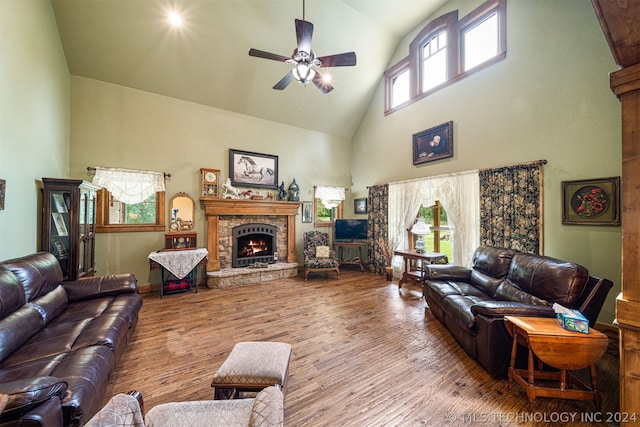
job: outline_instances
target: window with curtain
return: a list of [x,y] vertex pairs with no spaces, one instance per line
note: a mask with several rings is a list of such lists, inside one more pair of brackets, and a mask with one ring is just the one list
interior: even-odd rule
[[337,218],[342,218],[343,206],[343,202],[345,198],[345,188],[339,187],[316,186],[314,189],[314,225],[317,227],[326,227],[333,226],[334,220]]
[[[451,233],[450,241],[452,249],[452,255],[456,265],[469,266],[473,252],[479,244],[479,180],[477,171],[472,171],[442,176],[425,178],[389,184],[389,235],[398,241],[400,247],[408,248],[410,244],[407,231],[413,225],[423,203],[431,205],[439,201],[446,211],[448,223],[455,226],[455,231]],[[394,260],[393,268],[399,271],[401,267],[401,260]]]
[[97,201],[96,232],[158,231],[163,231],[165,227],[165,185],[163,172],[143,171],[123,169],[95,167],[96,173],[92,182],[102,187],[98,194]]

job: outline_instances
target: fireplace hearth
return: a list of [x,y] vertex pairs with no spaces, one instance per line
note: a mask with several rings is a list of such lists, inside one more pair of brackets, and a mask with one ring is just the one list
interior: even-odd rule
[[251,223],[238,226],[232,229],[232,268],[239,268],[246,267],[254,263],[275,263],[277,260],[276,240],[277,232],[277,227],[268,224],[256,223]]

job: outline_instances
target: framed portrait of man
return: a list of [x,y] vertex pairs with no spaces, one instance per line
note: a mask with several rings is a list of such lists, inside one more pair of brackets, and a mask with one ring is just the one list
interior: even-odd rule
[[413,164],[418,165],[447,158],[453,157],[453,122],[449,121],[440,125],[422,131],[413,135]]

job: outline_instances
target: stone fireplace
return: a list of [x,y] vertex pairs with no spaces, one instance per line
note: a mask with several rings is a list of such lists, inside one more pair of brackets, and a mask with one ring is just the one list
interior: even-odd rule
[[233,227],[232,232],[232,268],[246,267],[254,263],[276,263],[278,254],[277,247],[277,240],[276,236],[278,227],[262,223],[249,223]]
[[233,229],[241,226],[258,227],[275,228],[275,239],[273,252],[277,252],[277,261],[282,263],[297,264],[296,245],[296,216],[299,211],[300,202],[293,202],[262,200],[228,199],[213,199],[209,200],[202,200],[207,220],[207,247],[208,251],[207,274],[233,268]]

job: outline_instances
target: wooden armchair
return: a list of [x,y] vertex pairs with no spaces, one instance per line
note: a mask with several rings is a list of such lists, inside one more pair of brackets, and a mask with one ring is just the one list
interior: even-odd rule
[[304,232],[303,238],[304,242],[304,252],[305,280],[306,282],[310,272],[319,272],[336,271],[339,280],[339,262],[334,251],[329,246],[329,242],[328,233],[316,231]]

